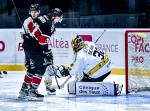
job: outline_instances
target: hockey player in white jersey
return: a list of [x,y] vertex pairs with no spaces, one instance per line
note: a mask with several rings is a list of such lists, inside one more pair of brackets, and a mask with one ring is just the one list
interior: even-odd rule
[[[72,41],[72,47],[76,57],[75,58],[74,67],[73,65],[71,72],[70,70],[70,75],[73,76],[77,76],[77,80],[80,81],[97,82],[103,81],[110,73],[111,72],[110,63],[111,63],[108,55],[101,51],[98,51],[94,42],[90,42],[86,41],[84,42],[80,36],[76,36]],[[77,75],[78,73],[78,77]],[[81,72],[83,73],[80,73]]]
[[[68,84],[68,90],[70,94],[80,93],[78,94],[80,95],[84,95],[84,93],[88,95],[95,94],[95,92],[96,92],[97,95],[116,95],[121,92],[118,92],[118,84],[107,82],[108,83],[103,83],[103,81],[111,72],[111,68],[110,66],[111,62],[109,56],[102,51],[98,51],[96,46],[94,42],[83,41],[81,36],[75,36],[77,37],[73,38],[71,43],[75,56],[75,60],[72,67],[71,66],[71,70],[69,72],[68,68],[62,66],[61,71],[61,76],[68,76],[66,75],[75,76],[76,78],[76,80]],[[94,93],[93,88],[99,89],[102,91],[95,91]],[[98,84],[98,86],[97,87],[97,82],[102,82]],[[79,90],[77,93],[76,90]],[[80,83],[79,85],[76,83]],[[92,88],[92,92],[91,90]],[[82,86],[84,87],[81,87]],[[85,90],[87,91],[84,91]]]

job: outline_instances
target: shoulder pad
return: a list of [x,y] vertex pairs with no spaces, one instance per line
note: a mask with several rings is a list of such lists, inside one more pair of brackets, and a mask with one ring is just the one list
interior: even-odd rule
[[45,15],[42,16],[47,20],[49,20],[47,16]]
[[45,17],[41,16],[39,16],[38,19],[43,23],[45,23],[47,21]]
[[28,22],[33,20],[31,19],[33,18],[29,17],[25,19],[24,22]]

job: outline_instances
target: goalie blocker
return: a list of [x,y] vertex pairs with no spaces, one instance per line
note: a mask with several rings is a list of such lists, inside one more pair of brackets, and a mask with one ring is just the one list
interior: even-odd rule
[[115,84],[115,82],[111,83],[112,82],[77,82],[73,81],[69,83],[68,84],[68,90],[69,94],[82,95],[92,95],[107,96],[115,96],[120,95],[123,87],[123,85],[119,86],[119,84]]

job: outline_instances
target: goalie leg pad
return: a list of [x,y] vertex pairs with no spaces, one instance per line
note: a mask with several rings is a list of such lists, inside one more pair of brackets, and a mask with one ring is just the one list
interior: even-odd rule
[[117,96],[118,94],[118,88],[116,88],[116,84],[113,82],[114,83],[108,82],[77,82],[73,81],[69,83],[68,86],[68,90],[69,94],[84,95],[92,95],[107,96]]
[[48,95],[56,94],[56,91],[54,87],[53,89],[52,78],[50,75],[47,74],[46,73],[44,82],[46,90]]
[[67,87],[68,89],[68,93],[71,94],[76,94],[76,88],[75,90],[76,86],[76,81],[70,81],[72,82],[68,83]]

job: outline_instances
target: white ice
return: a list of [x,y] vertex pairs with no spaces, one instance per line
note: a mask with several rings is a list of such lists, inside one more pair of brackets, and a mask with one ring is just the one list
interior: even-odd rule
[[[65,88],[61,90],[57,90],[57,94],[56,95],[46,96],[43,101],[39,102],[32,101],[32,102],[19,101],[17,98],[20,89],[22,84],[25,73],[26,72],[8,72],[8,74],[7,75],[3,75],[3,78],[0,78],[0,111],[150,111],[150,97],[130,96],[125,95],[125,90],[124,88],[121,96],[114,97],[96,96],[81,96],[69,95],[65,86]],[[124,85],[124,76],[116,76],[112,75],[107,78],[106,81],[113,80],[114,80],[118,83],[123,83]],[[45,87],[43,81],[42,82],[39,88],[39,92],[46,95]],[[60,80],[63,81],[63,80],[64,79]]]

